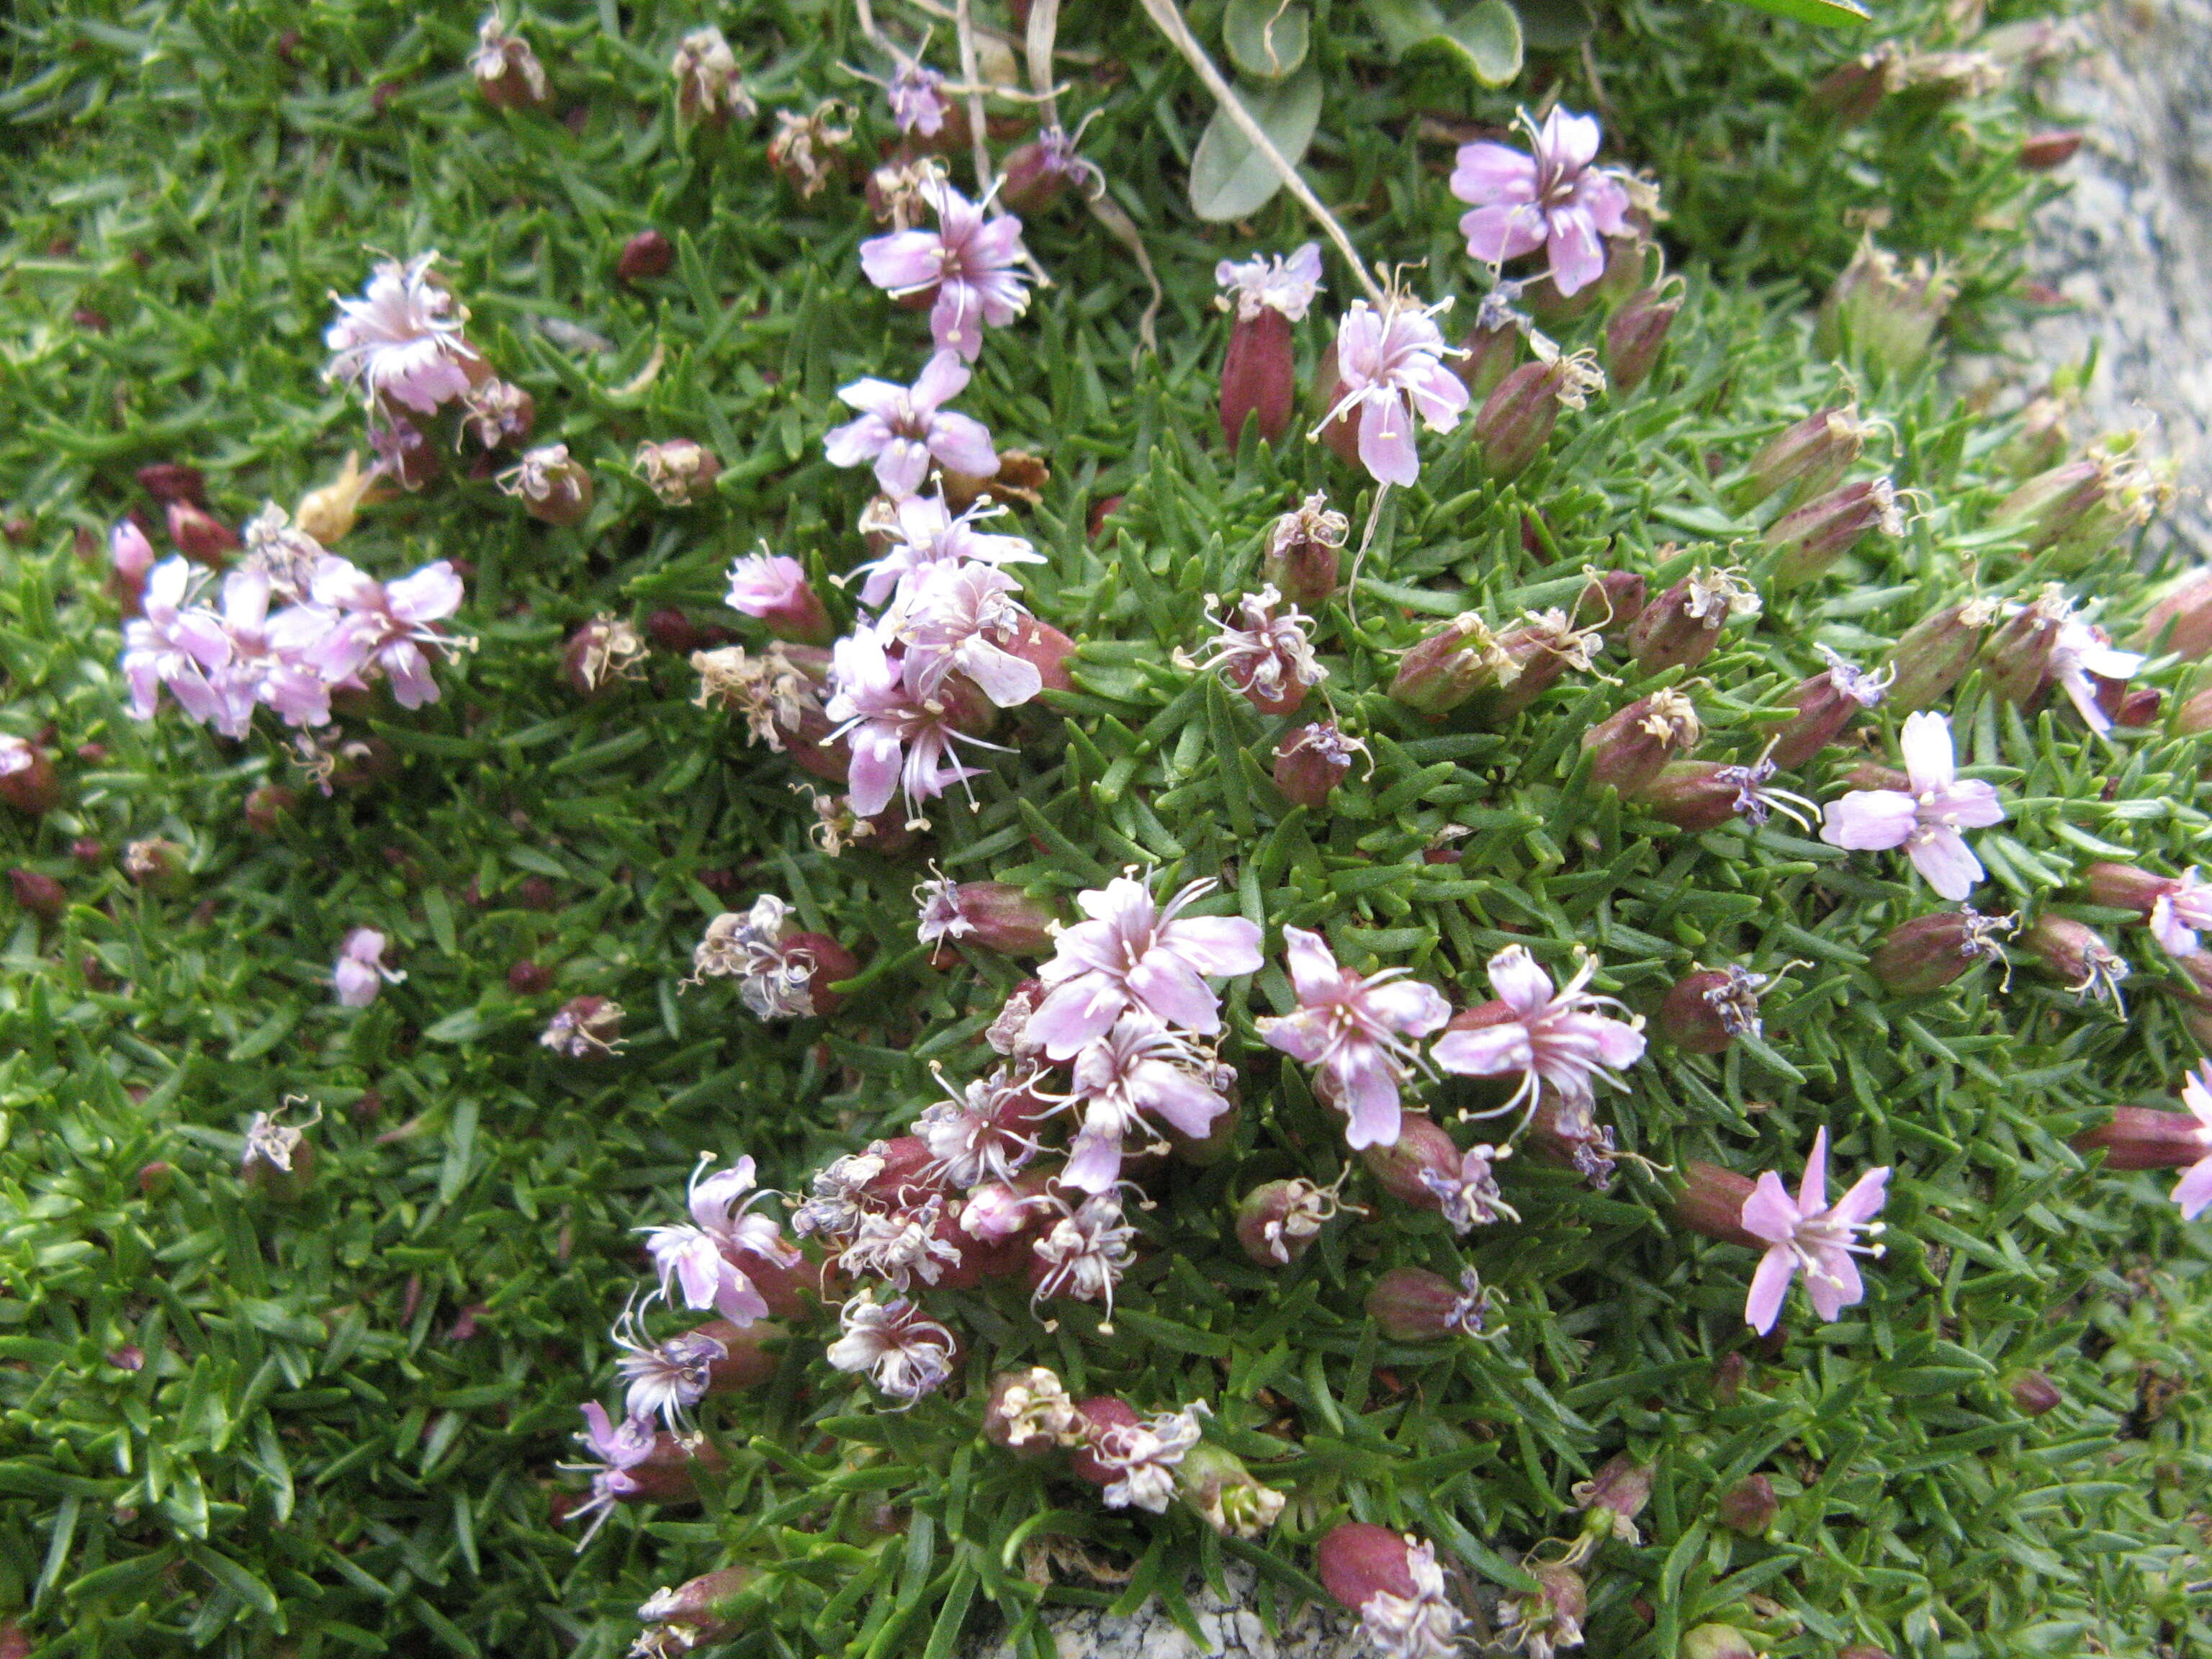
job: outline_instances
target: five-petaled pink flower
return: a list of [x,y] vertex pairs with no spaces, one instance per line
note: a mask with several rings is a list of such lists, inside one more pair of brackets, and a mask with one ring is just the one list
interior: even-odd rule
[[972,362],[980,354],[983,325],[1004,326],[1025,310],[1030,297],[1019,267],[1024,257],[1019,218],[1006,213],[988,219],[983,208],[941,179],[933,179],[921,191],[939,216],[939,228],[897,231],[862,242],[859,253],[867,279],[895,297],[932,295],[931,326],[936,344]]
[[1630,198],[1621,181],[1608,170],[1591,167],[1601,138],[1597,119],[1554,106],[1539,128],[1523,116],[1533,155],[1493,143],[1473,143],[1460,148],[1449,187],[1458,198],[1475,205],[1459,222],[1471,258],[1493,266],[1540,248],[1547,249],[1551,279],[1561,296],[1571,296],[1597,279],[1607,264],[1602,237],[1623,233]]
[[742,1328],[767,1316],[771,1310],[744,1266],[743,1257],[752,1256],[784,1268],[798,1265],[801,1255],[784,1241],[774,1218],[746,1212],[767,1193],[744,1197],[755,1186],[755,1163],[750,1157],[740,1157],[730,1168],[704,1177],[706,1159],[693,1174],[688,1196],[692,1224],[641,1228],[659,1279],[659,1295],[667,1299],[672,1288],[680,1290],[685,1305],[695,1309],[714,1308],[724,1318]]
[[908,662],[920,664],[917,684],[933,689],[951,672],[963,674],[998,708],[1015,708],[1036,697],[1043,684],[1037,666],[1005,648],[1018,639],[1029,614],[1013,596],[1019,585],[1001,569],[982,562],[923,566],[902,583],[896,604],[882,619],[881,631],[902,642]]
[[1260,254],[1243,263],[1224,259],[1217,263],[1216,281],[1222,292],[1217,302],[1242,319],[1250,319],[1267,309],[1277,312],[1290,322],[1303,320],[1322,284],[1322,264],[1318,245],[1308,241],[1286,257]]
[[872,461],[878,482],[887,495],[900,499],[915,495],[927,477],[933,459],[951,471],[975,477],[994,476],[1000,466],[988,430],[975,418],[942,409],[966,387],[972,373],[956,351],[935,352],[911,388],[874,378],[862,379],[839,390],[839,398],[861,413],[858,419],[831,430],[825,437],[825,456],[833,465],[849,468]]
[[1230,1109],[1230,1103],[1208,1081],[1208,1059],[1148,1012],[1135,1009],[1123,1014],[1108,1033],[1085,1047],[1073,1062],[1070,1101],[1082,1110],[1081,1125],[1071,1140],[1062,1182],[1091,1193],[1106,1192],[1118,1182],[1127,1136],[1148,1126],[1148,1117],[1160,1118],[1192,1139],[1204,1139],[1215,1119]]
[[331,976],[336,1000],[342,1006],[356,1009],[374,1002],[384,983],[402,983],[405,973],[386,966],[381,959],[387,942],[385,933],[373,928],[357,927],[345,934]]
[[2182,1103],[2197,1121],[2207,1152],[2206,1156],[2185,1170],[2171,1194],[2185,1221],[2193,1221],[2212,1204],[2212,1062],[2201,1063],[2197,1073],[2185,1078],[2182,1091]]
[[931,660],[924,653],[893,659],[877,629],[864,625],[836,641],[833,649],[828,718],[838,724],[830,736],[848,740],[851,757],[847,775],[852,810],[857,817],[869,817],[886,809],[895,793],[903,793],[910,815],[951,786],[977,775],[979,769],[959,765],[954,757],[956,743],[981,741],[963,735],[955,726],[955,712],[938,694]]
[[310,587],[313,604],[343,612],[343,619],[307,654],[333,685],[359,675],[380,671],[389,683],[395,702],[410,710],[439,700],[440,690],[429,670],[433,653],[454,643],[434,625],[457,611],[464,597],[463,583],[450,563],[441,559],[389,583],[378,581],[343,558],[330,555],[318,565]]
[[1471,400],[1468,388],[1443,361],[1450,349],[1433,319],[1449,301],[1426,309],[1401,296],[1394,296],[1379,313],[1364,300],[1356,301],[1340,325],[1336,343],[1337,373],[1341,390],[1323,425],[1356,415],[1358,458],[1370,475],[1381,483],[1410,486],[1419,477],[1419,460],[1413,422],[1416,415],[1433,430],[1449,431],[1455,426]]
[[892,76],[884,85],[894,120],[901,132],[933,138],[940,132],[953,106],[942,89],[945,77],[917,58],[894,52],[899,62]]
[[1993,787],[1985,781],[1957,780],[1949,719],[1938,712],[1920,711],[1907,717],[1899,739],[1911,785],[1910,792],[1886,789],[1852,791],[1826,806],[1821,840],[1850,850],[1879,850],[1903,847],[1917,869],[1940,896],[1963,901],[1984,872],[1960,832],[1963,829],[1983,829],[2003,821],[2008,815]]
[[1354,1149],[1395,1144],[1401,1127],[1400,1083],[1419,1065],[1419,1054],[1407,1039],[1427,1036],[1449,1019],[1450,1006],[1432,987],[1401,978],[1405,969],[1390,968],[1363,979],[1339,964],[1322,936],[1295,927],[1284,927],[1285,956],[1299,1006],[1291,1015],[1259,1019],[1255,1027],[1267,1045],[1321,1071],[1334,1099],[1348,1114],[1347,1142]]
[[1795,1274],[1803,1269],[1808,1297],[1821,1320],[1832,1322],[1844,1308],[1860,1303],[1865,1292],[1853,1255],[1881,1255],[1881,1245],[1858,1242],[1883,1231],[1872,1218],[1885,1204],[1888,1167],[1870,1169],[1831,1208],[1826,1202],[1827,1135],[1824,1126],[1816,1134],[1796,1198],[1793,1201],[1777,1174],[1765,1171],[1744,1202],[1741,1218],[1744,1229],[1769,1243],[1753,1279],[1746,1303],[1746,1320],[1761,1335],[1772,1329]]
[[1037,563],[1047,562],[1026,538],[1015,535],[981,533],[976,527],[979,521],[1003,512],[1003,508],[978,504],[954,517],[941,495],[909,497],[899,501],[890,522],[881,527],[892,544],[884,556],[855,568],[854,574],[865,574],[860,601],[869,607],[879,607],[911,575],[933,565]]
[[1255,972],[1261,966],[1261,928],[1243,918],[1191,918],[1180,914],[1218,884],[1212,878],[1188,883],[1162,907],[1134,877],[1125,875],[1078,895],[1077,903],[1090,920],[1060,931],[1055,957],[1037,970],[1049,993],[1030,1018],[1027,1034],[1054,1060],[1066,1060],[1108,1031],[1130,1007],[1143,1007],[1169,1025],[1206,1036],[1219,1030],[1218,998],[1204,979]]
[[1596,1078],[1625,1088],[1616,1073],[1643,1058],[1647,1042],[1638,1025],[1591,1011],[1603,1007],[1620,1008],[1619,1001],[1584,990],[1596,967],[1595,958],[1585,955],[1573,979],[1555,990],[1554,982],[1525,947],[1516,945],[1498,952],[1486,965],[1490,983],[1498,1000],[1498,1018],[1471,1029],[1449,1030],[1431,1047],[1431,1058],[1443,1070],[1466,1076],[1494,1077],[1519,1073],[1522,1080],[1513,1097],[1490,1116],[1524,1105],[1533,1110],[1540,1085],[1548,1085],[1563,1101],[1585,1108],[1594,1101]]
[[333,355],[325,376],[358,387],[373,410],[395,401],[425,414],[432,413],[491,372],[483,358],[462,336],[468,313],[430,270],[440,256],[434,250],[406,263],[380,261],[361,297],[337,297],[340,315],[324,337]]

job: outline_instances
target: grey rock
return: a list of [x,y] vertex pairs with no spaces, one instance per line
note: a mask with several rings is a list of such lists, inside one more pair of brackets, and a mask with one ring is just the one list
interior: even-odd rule
[[2015,343],[2044,368],[2083,361],[2094,343],[2100,361],[2074,429],[2077,441],[2110,430],[2145,429],[2144,453],[2169,456],[2176,465],[2177,501],[2153,534],[2175,536],[2200,559],[2212,562],[2212,0],[2107,0],[2081,15],[2090,48],[2055,71],[2049,101],[2086,136],[2081,152],[2054,177],[2071,187],[2036,215],[2031,273],[2072,302],[2073,309],[2035,319]]
[[[1047,1620],[1062,1659],[1371,1659],[1371,1653],[1359,1636],[1357,1619],[1338,1608],[1308,1607],[1276,1636],[1271,1636],[1255,1608],[1255,1576],[1250,1568],[1231,1562],[1224,1571],[1230,1595],[1225,1601],[1201,1582],[1193,1583],[1188,1595],[1197,1623],[1208,1639],[1205,1647],[1194,1643],[1154,1599],[1127,1619],[1115,1619],[1100,1608],[1068,1608],[1050,1614]],[[975,1650],[987,1659],[1018,1659],[1011,1642],[1002,1641]]]

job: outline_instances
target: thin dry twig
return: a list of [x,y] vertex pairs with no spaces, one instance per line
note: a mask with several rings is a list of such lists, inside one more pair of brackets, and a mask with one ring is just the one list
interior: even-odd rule
[[1193,35],[1174,0],[1142,0],[1146,14],[1187,60],[1219,105],[1333,242],[1354,274],[1371,303],[1380,309],[1387,304],[1385,294],[1370,273],[1339,220],[1322,203],[1253,116]]

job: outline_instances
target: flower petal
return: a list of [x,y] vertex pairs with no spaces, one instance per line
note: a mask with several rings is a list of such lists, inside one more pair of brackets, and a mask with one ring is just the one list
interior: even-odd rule
[[1915,867],[1939,896],[1954,901],[1963,901],[1984,876],[1983,866],[1955,830],[1939,829],[1917,836],[1907,846],[1908,855]]
[[1854,790],[1826,805],[1820,839],[1826,843],[1851,850],[1883,850],[1903,845],[1913,832],[1918,820],[1913,796],[1895,790]]
[[1765,1252],[1754,1273],[1746,1300],[1747,1322],[1760,1335],[1769,1333],[1777,1321],[1796,1267],[1796,1256],[1788,1249],[1778,1247]]
[[1954,746],[1948,717],[1936,711],[1922,710],[1907,716],[1900,733],[1900,748],[1916,793],[1941,790],[1950,785],[1955,777]]

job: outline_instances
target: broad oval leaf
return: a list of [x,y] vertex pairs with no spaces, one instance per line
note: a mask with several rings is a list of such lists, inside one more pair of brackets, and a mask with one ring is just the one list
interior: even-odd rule
[[1595,31],[1596,20],[1588,0],[1511,0],[1519,18],[1523,41],[1528,47],[1543,52],[1574,49]]
[[1479,0],[1476,4],[1449,21],[1431,44],[1443,45],[1459,58],[1480,83],[1492,88],[1504,85],[1519,75],[1522,63],[1522,36],[1519,17],[1507,0]]
[[1795,21],[1826,27],[1849,27],[1869,21],[1872,14],[1856,0],[1743,0],[1747,3],[1765,11]]
[[1230,0],[1223,21],[1223,38],[1232,62],[1242,73],[1269,83],[1287,79],[1303,65],[1310,46],[1308,8],[1296,0]]
[[1364,0],[1364,9],[1392,58],[1396,58],[1442,33],[1444,24],[1442,10],[1432,0]]
[[[1217,107],[1196,147],[1191,167],[1190,198],[1194,212],[1203,220],[1218,222],[1245,217],[1264,204],[1281,185],[1281,178],[1223,109]],[[1317,127],[1322,97],[1322,77],[1310,66],[1288,81],[1274,87],[1239,88],[1247,109],[1286,161],[1294,166],[1302,159]]]

